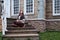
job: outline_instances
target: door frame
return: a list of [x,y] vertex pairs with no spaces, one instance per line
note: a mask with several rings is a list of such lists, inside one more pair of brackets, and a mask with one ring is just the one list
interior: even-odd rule
[[2,21],[2,34],[5,35],[5,31],[7,30],[7,18],[10,18],[10,1],[12,0],[3,0],[4,2],[2,5],[3,9],[2,7],[2,13],[1,17]]

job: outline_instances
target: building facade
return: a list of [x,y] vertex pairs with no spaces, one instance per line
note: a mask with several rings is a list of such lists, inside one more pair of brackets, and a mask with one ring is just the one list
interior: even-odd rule
[[[1,16],[1,19],[2,19],[2,24],[4,24],[2,25],[3,35],[6,30],[7,27],[7,18],[17,18],[18,15],[20,11],[20,10],[23,10],[23,13],[24,13],[27,22],[27,21],[36,28],[36,30],[39,30],[40,32],[43,32],[46,31],[47,28],[48,30],[57,30],[57,31],[60,30],[60,28],[59,27],[60,25],[59,24],[60,24],[60,11],[59,10],[60,10],[60,4],[59,3],[60,3],[60,0],[3,0],[5,2],[2,5],[3,8],[2,8],[2,16]],[[4,26],[3,26],[4,25]]]

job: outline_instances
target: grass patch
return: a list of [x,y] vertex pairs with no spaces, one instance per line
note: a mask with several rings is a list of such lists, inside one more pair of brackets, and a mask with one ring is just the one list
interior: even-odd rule
[[43,32],[45,33],[40,33],[40,40],[60,40],[60,32]]
[[2,32],[0,32],[0,40],[2,40]]

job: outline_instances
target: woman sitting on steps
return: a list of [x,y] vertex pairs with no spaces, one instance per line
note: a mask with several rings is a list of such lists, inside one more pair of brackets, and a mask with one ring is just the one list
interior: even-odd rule
[[14,22],[12,25],[14,27],[23,27],[25,22],[25,19],[24,14],[22,10],[20,10],[20,12],[18,16],[18,19],[15,21]]

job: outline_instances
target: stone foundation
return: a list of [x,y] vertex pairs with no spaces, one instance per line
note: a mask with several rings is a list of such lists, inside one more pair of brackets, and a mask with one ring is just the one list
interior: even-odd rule
[[46,30],[51,31],[60,31],[60,20],[47,20],[49,21],[45,20],[47,21],[43,20],[26,20],[28,23],[36,28],[36,30],[39,30],[41,32],[45,32]]
[[46,24],[47,30],[50,31],[60,31],[60,21],[47,21]]
[[44,24],[46,24],[44,20],[25,20],[27,21],[29,25],[31,25],[37,29],[35,30],[39,30],[40,32],[44,32],[46,28],[46,25]]

